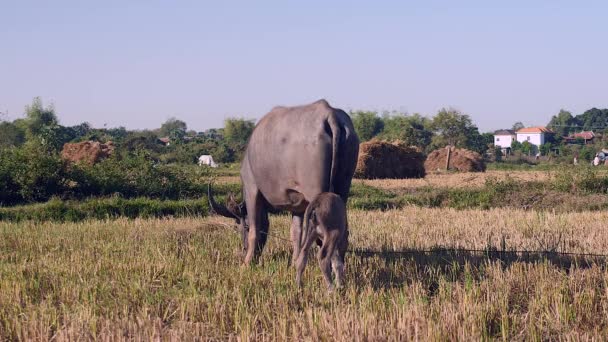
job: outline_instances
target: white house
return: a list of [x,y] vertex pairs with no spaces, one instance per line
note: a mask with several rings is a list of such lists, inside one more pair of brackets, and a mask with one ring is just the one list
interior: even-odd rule
[[494,133],[494,146],[496,147],[500,147],[503,153],[507,153],[507,149],[510,149],[512,142],[516,139],[516,135],[515,131],[511,130],[499,130]]
[[534,127],[522,128],[516,132],[517,137],[515,138],[521,143],[526,142],[526,141],[533,145],[537,148],[542,145],[547,141],[547,136],[555,133],[551,130],[545,127],[540,126]]
[[214,168],[218,167],[218,166],[214,161],[212,156],[210,155],[201,155],[198,160],[199,167],[200,166],[206,165],[211,167]]

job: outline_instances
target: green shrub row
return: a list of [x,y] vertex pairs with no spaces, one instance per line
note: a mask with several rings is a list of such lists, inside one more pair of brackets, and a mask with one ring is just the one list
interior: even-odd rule
[[103,199],[92,199],[84,201],[63,201],[59,199],[53,199],[45,203],[4,208],[0,208],[0,221],[22,221],[26,220],[39,221],[46,221],[75,222],[90,219],[111,219],[120,217],[137,218],[181,217],[204,216],[208,215],[208,207],[206,199],[192,200],[162,200],[143,198],[126,199],[120,198],[107,198]]
[[[26,145],[20,148],[3,149],[0,153],[0,206],[5,206],[37,202],[45,202],[55,197],[65,200],[98,197],[119,196],[125,198],[145,197],[164,200],[191,199],[198,198],[206,192],[206,184],[213,178],[220,175],[218,171],[205,167],[190,167],[160,164],[143,151],[114,156],[92,166],[79,164],[75,166],[64,161],[58,155],[33,145]],[[237,184],[230,186],[232,191],[240,192]],[[235,166],[229,168],[230,174],[234,174]]]

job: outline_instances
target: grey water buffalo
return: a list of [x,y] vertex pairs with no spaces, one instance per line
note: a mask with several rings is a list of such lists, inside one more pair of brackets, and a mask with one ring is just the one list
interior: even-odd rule
[[333,108],[323,99],[311,104],[294,107],[275,107],[258,122],[249,140],[242,162],[240,172],[242,187],[243,203],[229,202],[225,205],[217,204],[209,187],[208,192],[210,205],[218,214],[235,219],[239,225],[243,235],[244,263],[248,264],[261,253],[266,242],[269,229],[268,211],[287,211],[292,213],[291,236],[294,259],[299,253],[299,240],[302,227],[302,217],[310,201],[322,192],[335,192],[346,204],[359,153],[359,140],[349,116],[342,110]]
[[303,219],[303,227],[301,235],[299,252],[296,263],[296,283],[301,287],[302,283],[301,278],[307,263],[309,249],[316,240],[321,240],[321,247],[318,253],[318,259],[324,278],[329,290],[333,290],[333,284],[331,275],[332,269],[336,276],[336,282],[338,287],[342,287],[344,275],[344,257],[348,244],[348,237],[346,207],[339,195],[327,192],[319,195],[310,203],[305,212]]

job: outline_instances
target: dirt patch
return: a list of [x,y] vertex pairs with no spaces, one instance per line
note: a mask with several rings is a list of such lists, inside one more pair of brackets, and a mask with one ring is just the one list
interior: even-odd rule
[[[485,172],[486,166],[482,156],[478,153],[470,150],[451,147],[450,150],[450,155],[448,169],[463,172]],[[446,163],[448,155],[448,148],[441,148],[443,149],[438,149],[432,152],[428,155],[424,165],[426,172],[434,172],[444,170],[446,169]]]
[[373,140],[361,144],[360,147],[359,157],[355,173],[355,178],[372,179],[384,179],[423,178],[425,175],[424,162],[424,157],[420,150],[413,147],[408,147],[398,142],[391,143],[381,141]]
[[64,144],[61,154],[62,158],[73,163],[80,163],[89,165],[93,165],[98,162],[110,156],[114,150],[114,144],[110,141],[105,144],[95,141],[84,141],[86,142],[74,143],[68,143]]

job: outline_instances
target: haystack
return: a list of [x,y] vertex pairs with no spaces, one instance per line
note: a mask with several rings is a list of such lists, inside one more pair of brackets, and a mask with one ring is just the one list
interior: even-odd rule
[[425,176],[424,161],[424,156],[419,150],[413,147],[407,147],[399,142],[391,143],[374,140],[361,144],[358,161],[355,173],[355,178],[373,179],[390,178],[394,179],[407,178],[421,178]]
[[110,141],[105,144],[95,141],[84,141],[86,142],[72,143],[68,143],[64,144],[61,154],[62,158],[73,163],[81,163],[91,165],[93,165],[101,160],[110,156],[114,150],[114,144]]
[[[465,149],[450,147],[450,158],[448,168],[450,170],[455,170],[463,172],[485,172],[486,166],[482,156],[479,153]],[[443,170],[446,170],[447,152],[447,148],[442,148],[434,151],[429,154],[424,164],[425,169],[427,172],[431,172]]]

